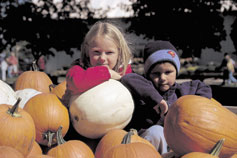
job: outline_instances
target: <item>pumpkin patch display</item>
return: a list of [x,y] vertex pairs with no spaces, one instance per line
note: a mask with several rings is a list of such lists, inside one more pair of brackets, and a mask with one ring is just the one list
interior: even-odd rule
[[20,103],[20,97],[12,107],[12,105],[2,104],[0,106],[0,135],[1,137],[0,142],[0,146],[8,146],[12,147],[21,153],[25,156],[27,156],[31,150],[32,149],[36,134],[34,122],[31,116],[24,110],[18,107],[19,101]]
[[28,100],[24,107],[24,110],[28,112],[32,117],[34,121],[36,128],[36,140],[39,144],[43,145],[47,145],[50,147],[51,145],[56,143],[55,139],[53,139],[55,136],[56,132],[60,126],[64,126],[63,127],[62,133],[64,137],[69,128],[69,114],[67,109],[61,102],[55,94],[47,93],[42,93],[35,96]]
[[118,129],[113,129],[115,130],[111,130],[105,134],[99,142],[99,143],[96,148],[95,154],[96,158],[102,158],[103,156],[106,152],[107,151],[114,146],[121,144],[122,140],[126,138],[130,137],[130,143],[139,142],[141,142],[149,145],[156,150],[155,148],[150,142],[143,138],[139,136],[138,135],[136,130],[134,129],[132,129],[128,132],[124,131],[126,130]]
[[232,112],[223,106],[221,106],[214,101],[210,99],[204,97],[193,95],[187,95],[179,98],[170,108],[166,116],[164,126],[164,134],[167,142],[170,148],[176,153],[181,156],[191,152],[201,152],[208,153],[217,141],[225,137],[225,142],[219,157],[227,158],[236,153],[237,149],[237,115]]
[[9,85],[5,82],[1,80],[0,81],[0,104],[7,104],[12,105],[16,103],[17,99],[15,92],[11,87],[10,85]]
[[33,67],[34,69],[32,72],[31,70],[27,71],[24,72],[17,77],[17,80],[16,80],[14,89],[15,91],[27,88],[32,88],[36,90],[41,92],[48,93],[50,92],[49,85],[53,84],[51,79],[49,77],[45,72],[38,71],[35,65],[34,64],[36,63],[33,63]]
[[62,135],[61,130],[62,132],[62,127],[59,127],[59,128],[56,134],[57,135],[56,140],[57,138],[57,146],[56,146],[52,148],[48,151],[47,155],[57,158],[95,158],[94,154],[88,145],[87,145],[83,142],[79,140],[70,140],[66,142],[63,138]]
[[99,138],[105,135],[109,130],[116,129],[123,129],[131,120],[134,109],[134,103],[131,95],[127,88],[123,86],[120,82],[112,79],[104,82],[103,83],[92,88],[78,96],[72,96],[70,103],[70,107],[69,109],[72,121],[73,126],[78,133],[85,137],[94,139],[95,138]]

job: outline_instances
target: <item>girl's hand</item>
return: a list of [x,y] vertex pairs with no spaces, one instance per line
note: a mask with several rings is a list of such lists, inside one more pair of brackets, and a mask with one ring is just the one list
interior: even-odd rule
[[109,69],[109,72],[111,76],[111,79],[120,80],[121,79],[121,75],[113,70]]
[[161,117],[165,117],[164,116],[168,111],[168,105],[164,99],[162,99],[160,103],[159,103],[155,106],[153,108],[157,113],[161,115]]

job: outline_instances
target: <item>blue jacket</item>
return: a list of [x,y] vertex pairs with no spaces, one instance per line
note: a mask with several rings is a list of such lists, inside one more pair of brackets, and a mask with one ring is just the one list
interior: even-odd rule
[[197,95],[209,98],[212,98],[212,92],[211,87],[205,84],[199,80],[196,80],[184,82],[180,84],[179,83],[175,83],[167,92],[163,93],[156,89],[152,82],[142,76],[135,73],[131,73],[126,75],[121,78],[121,83],[128,88],[132,95],[135,103],[135,109],[133,117],[130,123],[127,128],[135,128],[138,130],[141,128],[147,128],[152,125],[156,124],[157,122],[158,121],[163,123],[163,122],[153,108],[156,105],[163,99],[166,101],[169,107],[180,97],[186,95]]

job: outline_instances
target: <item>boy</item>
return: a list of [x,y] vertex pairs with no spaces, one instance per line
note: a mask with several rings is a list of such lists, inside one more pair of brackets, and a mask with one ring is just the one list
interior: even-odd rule
[[[147,44],[144,49],[144,73],[145,77],[138,75],[134,73],[128,74],[122,77],[121,82],[128,88],[132,95],[135,103],[135,110],[133,118],[128,128],[136,128],[137,130],[142,129],[140,130],[141,136],[151,142],[156,148],[160,154],[167,153],[167,144],[164,137],[163,130],[164,119],[165,115],[168,111],[169,107],[180,97],[184,95],[196,95],[203,96],[208,98],[212,98],[212,92],[210,87],[199,80],[190,81],[179,84],[180,83],[176,83],[176,78],[179,72],[180,68],[180,63],[176,48],[168,41],[155,41]],[[154,116],[154,111],[156,112],[156,116]],[[145,130],[143,129],[149,127],[149,128]]]

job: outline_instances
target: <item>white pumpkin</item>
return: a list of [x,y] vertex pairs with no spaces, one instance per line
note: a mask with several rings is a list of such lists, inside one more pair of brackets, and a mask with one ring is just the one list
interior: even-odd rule
[[1,80],[0,81],[0,104],[5,104],[14,105],[16,103],[17,99],[15,93],[15,92],[11,86],[5,82]]
[[131,95],[127,88],[118,81],[111,79],[101,84],[90,89],[82,94],[78,96],[73,96],[70,101],[70,107],[69,109],[72,121],[73,126],[78,133],[85,137],[94,139],[95,138],[99,138],[105,135],[109,130],[114,129],[123,129],[131,120],[134,109],[134,103]]
[[16,97],[18,98],[20,97],[22,99],[19,104],[19,107],[24,108],[25,105],[29,99],[38,94],[43,93],[32,88],[26,88],[24,89],[23,89],[15,91]]

